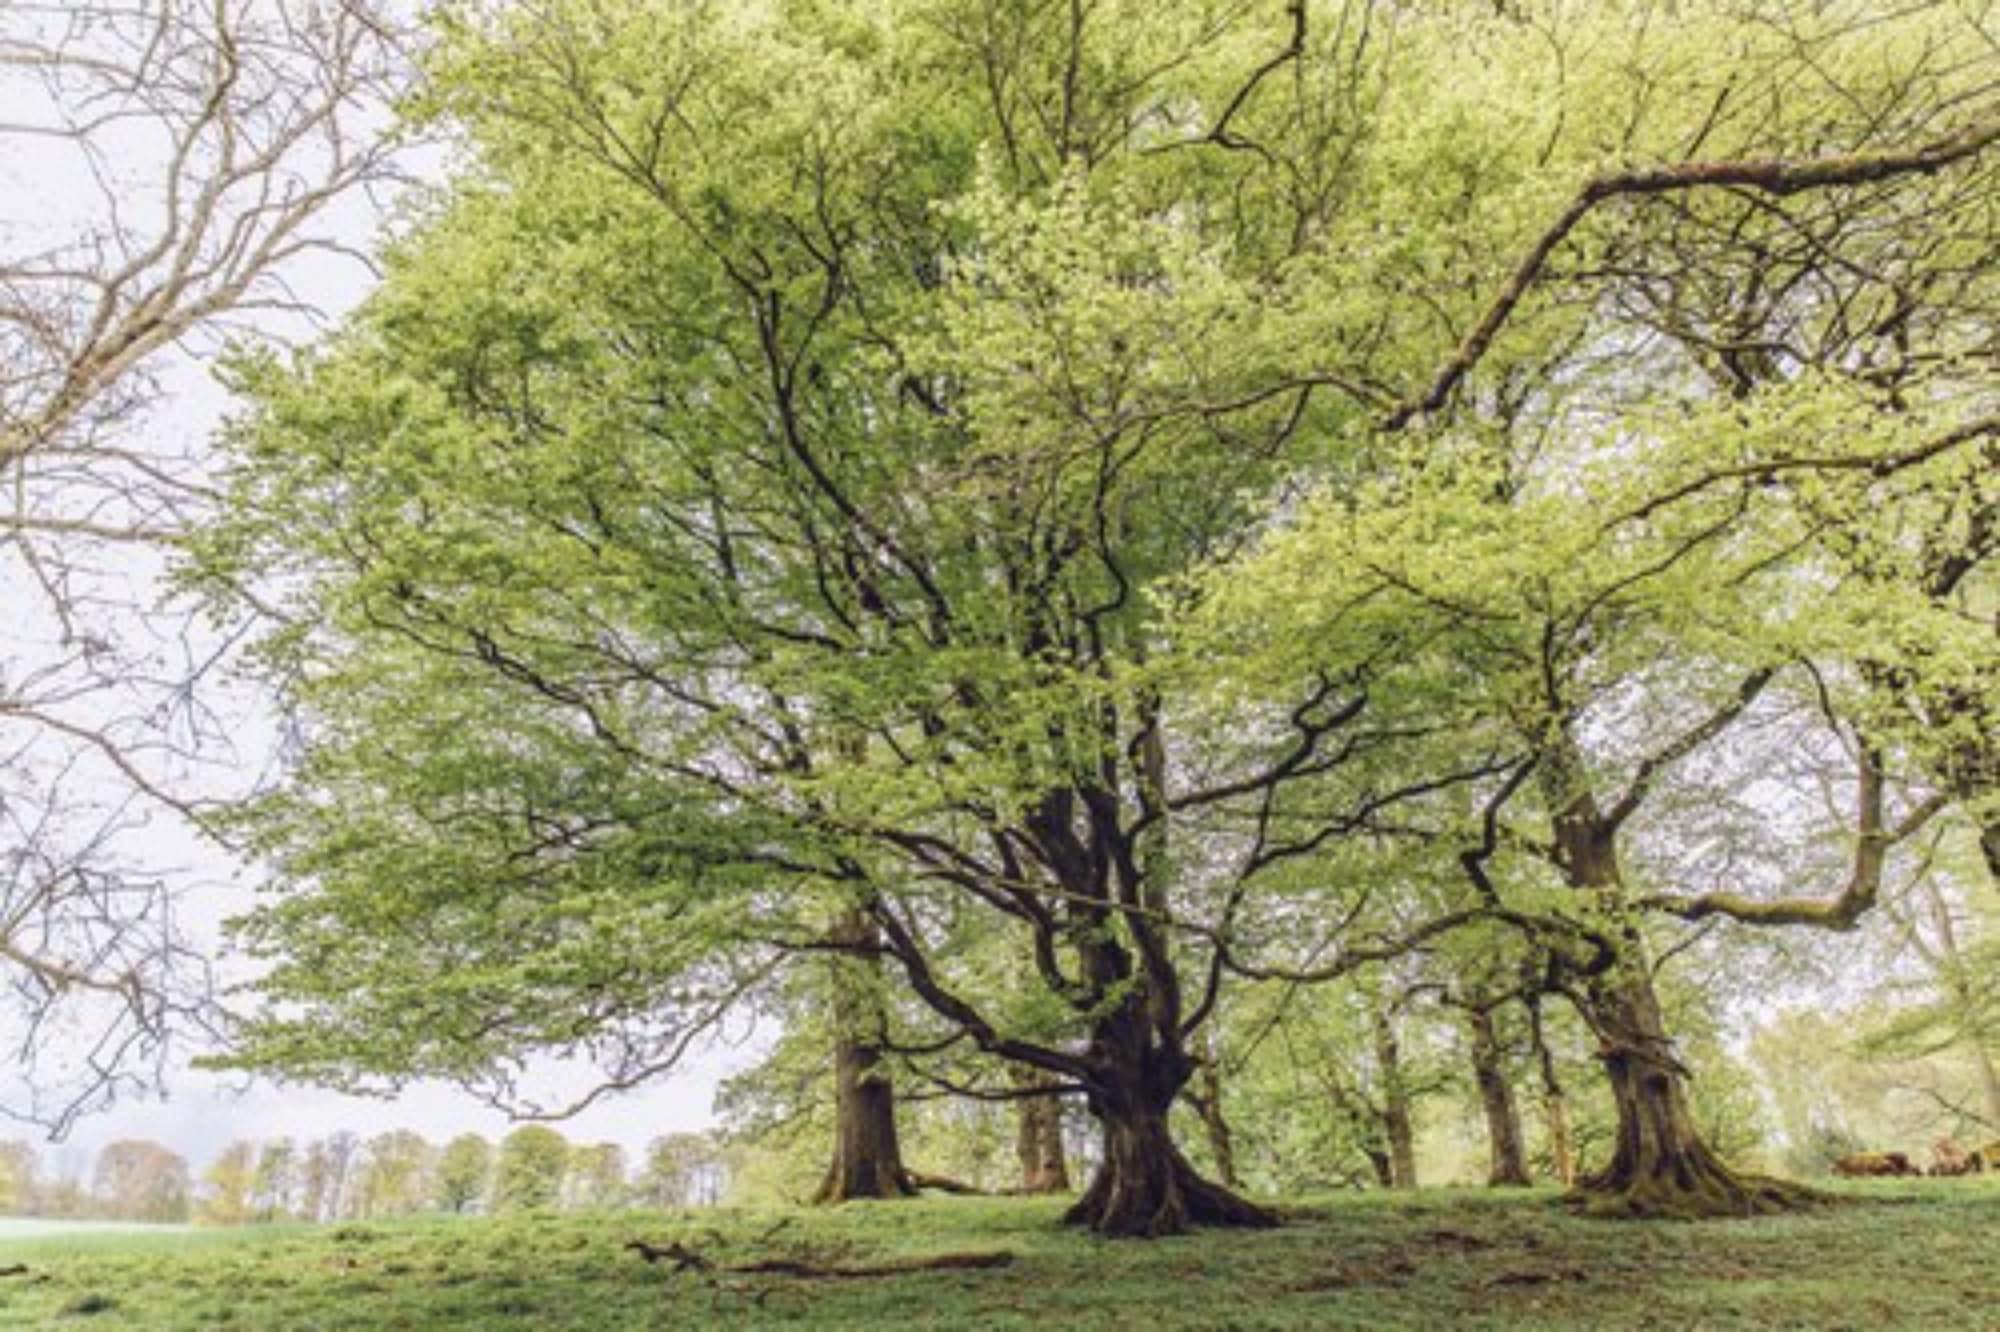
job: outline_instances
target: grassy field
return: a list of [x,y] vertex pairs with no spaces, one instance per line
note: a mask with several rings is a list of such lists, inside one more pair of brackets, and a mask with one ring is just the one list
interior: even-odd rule
[[[0,1327],[305,1329],[838,1327],[1121,1328],[1879,1328],[2000,1329],[2000,1178],[1850,1186],[1851,1203],[1792,1218],[1698,1224],[1589,1222],[1570,1217],[1547,1192],[1495,1195],[1467,1190],[1307,1199],[1280,1231],[1110,1244],[1056,1228],[1057,1203],[959,1198],[784,1212],[615,1213],[0,1240],[0,1268],[28,1268],[0,1279]],[[718,1267],[776,1260],[850,1269],[949,1252],[1015,1255],[1006,1268],[833,1278],[671,1269],[624,1247],[631,1240],[685,1245]]]

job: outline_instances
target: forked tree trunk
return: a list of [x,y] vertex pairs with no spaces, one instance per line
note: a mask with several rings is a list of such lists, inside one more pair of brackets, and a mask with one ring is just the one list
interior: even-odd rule
[[1591,991],[1592,1020],[1604,1041],[1602,1054],[1617,1110],[1617,1134],[1612,1159],[1604,1169],[1583,1178],[1577,1197],[1589,1215],[1690,1218],[1753,1215],[1789,1210],[1816,1197],[1809,1189],[1760,1176],[1738,1175],[1704,1142],[1691,1112],[1684,1071],[1673,1056],[1651,980],[1641,960],[1631,959]]
[[1195,1226],[1268,1227],[1278,1225],[1276,1215],[1199,1176],[1172,1140],[1165,1108],[1131,1107],[1099,1115],[1103,1130],[1103,1159],[1087,1191],[1064,1219],[1110,1237],[1157,1237],[1183,1233]]
[[1375,1016],[1375,1051],[1382,1084],[1382,1116],[1384,1133],[1388,1143],[1391,1175],[1390,1186],[1399,1189],[1414,1189],[1418,1186],[1414,1150],[1414,1131],[1409,1097],[1400,1060],[1400,1048],[1393,1024],[1387,1013],[1378,1011]]
[[1477,1009],[1468,1012],[1472,1062],[1488,1131],[1490,1164],[1488,1184],[1493,1187],[1526,1186],[1531,1182],[1527,1171],[1520,1117],[1513,1089],[1506,1076],[1491,1010]]
[[[1033,1195],[1067,1193],[1071,1188],[1062,1136],[1062,1108],[1060,1098],[1052,1092],[1025,1096],[1016,1102],[1018,1115],[1017,1154],[1021,1169],[1021,1193]],[[1012,1064],[1011,1073],[1016,1090],[1025,1091],[1055,1085],[1056,1078],[1039,1070]]]
[[[900,1156],[893,1087],[882,1067],[882,1050],[862,1035],[880,1028],[871,971],[880,964],[871,956],[838,961],[833,988],[835,1039],[836,1124],[833,1158],[812,1201],[822,1203],[915,1196],[918,1191]],[[877,941],[874,927],[864,914],[857,912],[841,917],[829,935],[836,944],[864,947]]]

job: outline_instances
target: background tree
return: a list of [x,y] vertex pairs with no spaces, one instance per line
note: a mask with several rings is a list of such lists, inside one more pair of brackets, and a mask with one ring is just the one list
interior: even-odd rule
[[298,1200],[300,1160],[292,1139],[281,1137],[263,1142],[258,1156],[254,1189],[257,1218],[261,1222],[289,1219]]
[[453,1138],[440,1153],[434,1175],[435,1201],[440,1210],[454,1214],[478,1210],[486,1198],[493,1169],[493,1149],[488,1140],[478,1134],[466,1133]]
[[623,1148],[613,1142],[572,1146],[561,1195],[563,1206],[571,1208],[606,1208],[625,1205],[628,1189],[626,1156]]
[[431,1195],[430,1171],[434,1152],[429,1143],[419,1134],[409,1130],[391,1130],[368,1139],[362,1151],[354,1185],[353,1214],[368,1219],[412,1214],[424,1207]]
[[256,1216],[257,1146],[252,1140],[234,1140],[203,1172],[195,1210],[196,1219],[206,1224],[219,1225],[238,1225],[250,1223]]
[[156,1142],[129,1139],[112,1142],[98,1152],[91,1193],[102,1215],[122,1220],[157,1222],[184,1222],[189,1218],[192,1184],[188,1163],[184,1158]]
[[37,1157],[32,1145],[18,1140],[0,1141],[0,1210],[11,1215],[26,1214],[33,1203],[37,1172]]
[[500,1143],[492,1192],[495,1212],[509,1212],[556,1207],[561,1200],[571,1157],[571,1147],[561,1133],[544,1125],[526,1125],[509,1133]]

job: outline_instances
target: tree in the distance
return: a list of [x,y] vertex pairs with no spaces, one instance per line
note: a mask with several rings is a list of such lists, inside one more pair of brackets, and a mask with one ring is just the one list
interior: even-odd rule
[[493,1183],[493,1207],[496,1213],[555,1208],[561,1201],[571,1162],[571,1147],[562,1134],[545,1125],[527,1125],[512,1131],[500,1142]]
[[487,1197],[493,1168],[493,1148],[486,1138],[474,1133],[466,1133],[453,1138],[439,1156],[434,1174],[435,1201],[440,1210],[454,1215],[479,1210]]

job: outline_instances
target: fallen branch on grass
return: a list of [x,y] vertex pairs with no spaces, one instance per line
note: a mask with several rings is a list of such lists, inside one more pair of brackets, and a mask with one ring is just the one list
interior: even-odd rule
[[1013,1252],[953,1253],[860,1265],[818,1264],[794,1258],[775,1258],[735,1264],[720,1264],[676,1241],[660,1247],[635,1238],[623,1247],[639,1254],[647,1263],[668,1262],[674,1270],[737,1275],[779,1275],[810,1279],[847,1279],[884,1277],[939,1270],[980,1270],[1007,1267],[1015,1261]]

